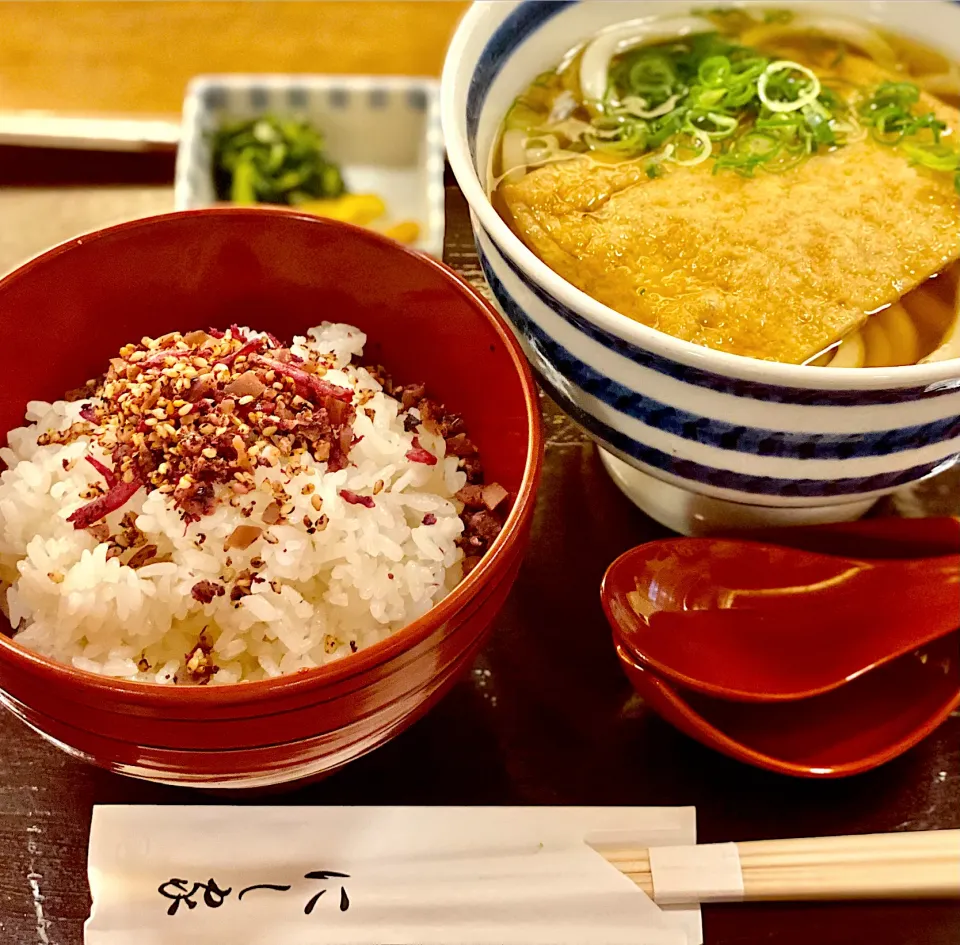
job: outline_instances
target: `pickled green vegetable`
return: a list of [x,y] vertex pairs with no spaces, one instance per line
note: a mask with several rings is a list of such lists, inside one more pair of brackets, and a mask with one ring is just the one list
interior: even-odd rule
[[346,192],[340,168],[324,153],[324,139],[319,131],[303,121],[265,116],[254,120],[230,123],[221,127],[213,136],[214,181],[218,199],[241,204],[265,203],[293,205],[312,200],[337,197]]

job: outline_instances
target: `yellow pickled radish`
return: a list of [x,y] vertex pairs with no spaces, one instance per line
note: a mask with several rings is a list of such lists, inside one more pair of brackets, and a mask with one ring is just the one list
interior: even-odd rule
[[383,229],[383,234],[401,243],[408,244],[414,243],[418,238],[420,234],[420,227],[415,221],[404,221]]
[[307,201],[297,205],[297,209],[317,216],[358,225],[365,226],[382,216],[386,210],[385,202],[376,194],[345,194],[340,197]]

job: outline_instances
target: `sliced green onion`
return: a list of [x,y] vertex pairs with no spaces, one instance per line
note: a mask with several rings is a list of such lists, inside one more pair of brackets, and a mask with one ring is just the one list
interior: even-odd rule
[[656,108],[649,109],[649,104],[645,99],[635,96],[626,96],[622,101],[623,110],[636,117],[644,119],[649,119],[661,117],[673,111],[680,99],[680,95],[673,95]]
[[685,133],[696,140],[700,150],[690,159],[680,159],[674,156],[683,144],[671,143],[664,152],[664,158],[680,166],[690,167],[698,165],[709,159],[712,153],[713,142],[707,133],[695,127],[689,127],[685,129]]
[[909,138],[918,136],[922,131],[929,131],[935,143],[939,143],[942,133],[948,127],[932,112],[916,116],[910,108],[919,102],[920,90],[916,84],[885,82],[879,86],[869,98],[860,107],[861,120],[872,129],[873,136],[879,143],[894,146]]
[[816,107],[816,102],[803,108],[801,112],[818,145],[833,146],[836,142],[836,136],[831,126],[829,113],[825,109]]
[[[768,65],[758,80],[757,87],[757,94],[763,104],[772,112],[789,112],[798,110],[816,101],[821,91],[821,84],[819,79],[813,71],[798,63],[787,60],[779,60]],[[792,71],[800,72],[809,79],[809,87],[805,89],[792,101],[779,101],[769,98],[767,91],[771,78],[780,73]]]
[[734,141],[728,149],[716,159],[715,172],[719,169],[727,168],[735,170],[743,176],[752,176],[755,169],[775,159],[783,151],[783,142],[781,138],[769,132],[759,131],[750,131]]
[[[726,115],[716,112],[708,112],[704,113],[691,113],[690,122],[693,127],[703,131],[713,140],[722,140],[728,138],[735,133],[740,124],[739,119],[735,117]],[[708,123],[711,127],[706,127],[704,123]]]
[[692,103],[693,107],[698,107],[704,109],[714,108],[724,101],[728,93],[725,89],[703,89],[696,94]]
[[938,119],[934,113],[927,113],[929,114],[915,117],[907,132],[908,135],[913,136],[918,134],[924,130],[930,130],[935,142],[939,144],[942,133],[947,129],[946,123]]
[[731,61],[725,56],[713,56],[701,61],[698,70],[698,78],[702,84],[712,88],[717,88],[726,85],[732,71]]
[[729,110],[740,109],[753,102],[757,95],[757,91],[756,86],[751,82],[729,88],[720,103],[724,108]]
[[738,61],[733,64],[733,70],[736,77],[739,82],[746,82],[758,79],[769,65],[769,60],[763,57],[755,56],[745,58]]
[[617,154],[628,154],[642,153],[649,149],[649,125],[640,119],[636,121],[621,121],[613,128],[600,128],[594,133],[588,133],[584,135],[584,141],[591,149]]
[[907,141],[901,146],[901,150],[911,158],[915,163],[937,171],[960,171],[960,151],[946,145]]
[[[621,46],[609,56],[605,90],[599,98],[591,98],[583,88],[593,119],[575,134],[575,146],[628,158],[659,152],[661,160],[692,167],[715,155],[715,172],[726,168],[751,177],[757,169],[780,174],[819,152],[855,143],[870,133],[882,143],[905,148],[905,156],[923,166],[953,174],[960,187],[960,164],[951,148],[942,146],[946,126],[934,113],[914,114],[922,94],[917,85],[909,81],[883,82],[863,102],[851,102],[852,83],[829,80],[834,87],[825,86],[813,70],[793,60],[770,60],[723,32],[694,32],[655,46]],[[560,131],[540,121],[530,132]],[[519,108],[508,120],[508,127],[526,117]],[[652,176],[660,172],[660,162],[643,167]],[[535,113],[542,103],[525,100]]]

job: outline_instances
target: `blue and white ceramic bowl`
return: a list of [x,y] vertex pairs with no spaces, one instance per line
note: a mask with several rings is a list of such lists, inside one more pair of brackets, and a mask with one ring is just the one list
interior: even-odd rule
[[435,79],[413,77],[234,74],[196,77],[188,86],[184,103],[181,140],[178,147],[174,198],[176,210],[195,209],[216,204],[211,151],[211,134],[225,121],[250,119],[266,113],[305,118],[323,133],[328,153],[340,166],[350,191],[375,193],[383,198],[389,215],[383,225],[411,219],[420,225],[420,236],[414,248],[442,257],[444,228],[444,153],[439,111],[439,87]]
[[[476,2],[465,15],[450,45],[442,80],[442,120],[449,161],[471,208],[473,228],[484,271],[497,301],[519,334],[547,392],[601,444],[605,463],[618,483],[641,507],[677,530],[692,532],[723,526],[844,520],[861,514],[879,497],[949,467],[960,455],[960,360],[886,369],[818,369],[764,362],[711,350],[671,337],[616,313],[565,281],[525,247],[492,207],[485,188],[486,169],[501,121],[513,99],[538,73],[554,66],[566,51],[605,26],[639,16],[682,13],[703,3],[668,0],[554,2]],[[923,41],[960,61],[960,7],[950,2],[813,0],[802,4],[769,0],[764,6],[812,8],[868,19]]]

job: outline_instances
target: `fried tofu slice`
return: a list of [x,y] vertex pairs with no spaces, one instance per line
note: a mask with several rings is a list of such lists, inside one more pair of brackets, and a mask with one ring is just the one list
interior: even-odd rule
[[[584,157],[540,168],[500,190],[514,227],[529,246],[555,271],[591,296],[627,316],[679,338],[725,352],[785,363],[804,363],[960,256],[960,201],[951,175],[912,166],[904,153],[868,137],[827,154],[819,154],[781,175],[759,171],[750,179],[727,170],[714,174],[712,160],[693,168],[671,167],[662,178],[649,179],[644,162],[605,165]],[[850,56],[842,67],[842,78],[872,86],[891,77],[860,57]],[[927,94],[920,103],[924,111],[934,111],[950,126],[953,140],[960,134],[960,113]]]

